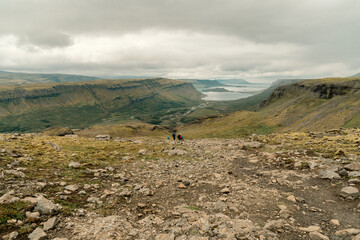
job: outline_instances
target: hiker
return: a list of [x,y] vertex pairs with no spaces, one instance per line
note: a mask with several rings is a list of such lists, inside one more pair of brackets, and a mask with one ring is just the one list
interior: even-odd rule
[[183,137],[179,132],[178,136],[177,136],[180,141],[184,140],[183,139]]
[[176,140],[176,131],[174,129],[172,134],[173,140]]

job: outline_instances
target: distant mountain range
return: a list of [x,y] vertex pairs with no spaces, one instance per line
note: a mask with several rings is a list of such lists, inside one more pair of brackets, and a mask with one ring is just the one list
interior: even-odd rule
[[96,77],[78,75],[58,74],[54,74],[32,73],[18,73],[14,72],[0,71],[0,85],[16,84],[20,84],[43,83],[47,83],[70,82],[79,82],[96,80],[101,79]]

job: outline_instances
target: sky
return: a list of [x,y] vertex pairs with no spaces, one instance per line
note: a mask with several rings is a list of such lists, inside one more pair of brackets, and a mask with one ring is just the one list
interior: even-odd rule
[[79,74],[97,76],[144,76],[178,78],[214,79],[218,78],[229,79],[239,78],[252,81],[269,82],[277,79],[292,78],[310,78],[344,76],[349,76],[360,72],[360,1],[354,0],[170,0],[0,0],[0,70],[23,72]]

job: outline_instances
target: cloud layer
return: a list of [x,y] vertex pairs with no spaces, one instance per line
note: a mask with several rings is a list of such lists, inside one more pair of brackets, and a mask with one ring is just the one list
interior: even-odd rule
[[49,1],[45,0],[5,0],[0,2],[0,70],[8,70],[38,72],[55,72],[100,75],[142,75],[187,78],[242,78],[259,80],[295,77],[348,76],[360,71],[360,45],[358,41],[360,34],[360,2],[355,0],[311,0],[297,1],[275,0],[186,0],[182,1],[166,0],[106,0]]

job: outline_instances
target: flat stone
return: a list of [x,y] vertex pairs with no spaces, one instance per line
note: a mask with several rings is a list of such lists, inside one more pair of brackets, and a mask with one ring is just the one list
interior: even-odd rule
[[286,222],[284,220],[280,219],[278,220],[271,220],[266,223],[264,227],[266,229],[268,229],[272,231],[275,231],[284,227]]
[[360,171],[360,163],[358,162],[354,162],[350,164],[344,166],[345,169],[351,171]]
[[332,169],[326,169],[328,170],[324,170],[319,172],[319,176],[323,179],[330,179],[328,180],[337,179],[341,179],[341,176]]
[[16,239],[19,234],[19,233],[15,231],[13,232],[12,232],[8,234],[3,236],[2,239],[3,240],[12,240]]
[[337,231],[335,233],[336,236],[342,237],[344,238],[349,236],[356,235],[360,234],[360,229],[350,228],[349,229],[345,229]]
[[37,228],[27,237],[31,240],[42,240],[47,239],[47,235],[42,229],[38,227],[39,228]]
[[348,176],[351,177],[360,177],[360,171],[353,171],[349,173]]
[[58,217],[53,217],[49,219],[44,223],[43,228],[43,230],[46,231],[53,229],[56,225],[58,221],[57,218]]
[[310,232],[309,236],[310,240],[330,240],[327,236],[320,233],[316,231],[312,232]]
[[319,226],[313,225],[314,226],[310,226],[306,228],[302,227],[299,228],[299,230],[306,232],[316,232],[314,231],[318,232],[322,232],[321,228]]
[[340,194],[341,196],[345,198],[350,196],[351,197],[358,198],[360,196],[359,191],[357,188],[349,186],[350,187],[345,187],[341,189]]
[[78,185],[74,184],[73,185],[69,185],[64,188],[67,190],[73,192],[79,189]]

